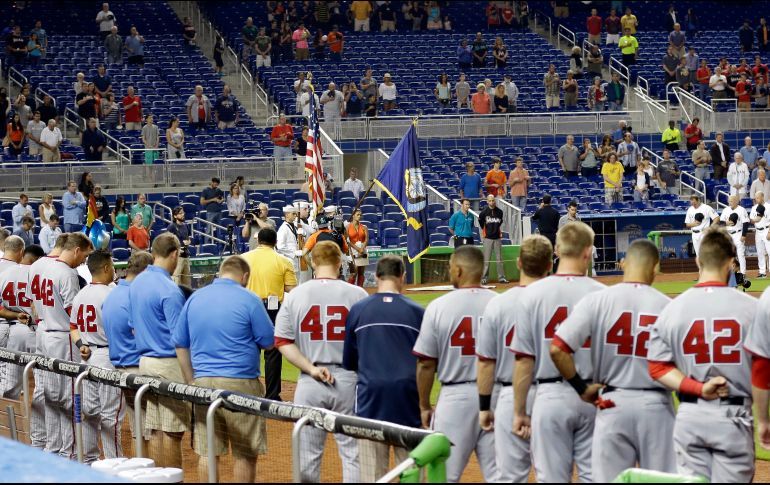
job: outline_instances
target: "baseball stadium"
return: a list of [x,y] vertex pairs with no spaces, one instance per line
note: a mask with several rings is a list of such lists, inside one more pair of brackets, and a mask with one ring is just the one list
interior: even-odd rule
[[770,83],[770,2],[478,0],[122,1],[7,0],[0,7],[0,482],[284,483],[497,482],[729,483],[770,482],[770,209]]

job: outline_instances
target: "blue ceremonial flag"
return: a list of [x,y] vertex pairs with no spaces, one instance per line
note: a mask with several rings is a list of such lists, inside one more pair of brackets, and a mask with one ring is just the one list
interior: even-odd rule
[[415,121],[391,154],[388,161],[374,181],[379,185],[400,208],[407,222],[407,248],[409,263],[413,262],[421,257],[429,248],[429,235],[427,223],[427,190],[423,180]]

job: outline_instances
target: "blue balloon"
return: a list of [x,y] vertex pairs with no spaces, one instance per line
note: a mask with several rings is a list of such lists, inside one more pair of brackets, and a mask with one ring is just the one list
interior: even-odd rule
[[94,246],[95,249],[100,249],[105,250],[109,249],[110,239],[111,239],[109,233],[105,230],[106,228],[102,221],[96,219],[93,222],[89,230],[84,228],[84,230]]

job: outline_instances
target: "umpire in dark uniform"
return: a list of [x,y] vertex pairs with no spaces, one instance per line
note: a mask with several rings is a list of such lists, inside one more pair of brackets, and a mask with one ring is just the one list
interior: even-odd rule
[[539,233],[548,239],[555,248],[556,242],[556,234],[558,230],[559,221],[561,216],[558,211],[551,206],[551,201],[552,199],[550,195],[544,195],[538,210],[535,213],[532,218],[533,221],[537,222]]
[[[343,357],[343,367],[358,373],[355,412],[358,416],[419,428],[421,424],[415,368],[418,359],[411,353],[419,333],[424,311],[419,305],[401,295],[405,282],[405,268],[402,258],[387,254],[378,261],[376,273],[378,292],[352,306],[347,317]],[[360,479],[362,483],[371,483],[385,474],[389,468],[390,449],[388,445],[367,440],[360,440]],[[395,448],[396,464],[407,459],[409,450]]]

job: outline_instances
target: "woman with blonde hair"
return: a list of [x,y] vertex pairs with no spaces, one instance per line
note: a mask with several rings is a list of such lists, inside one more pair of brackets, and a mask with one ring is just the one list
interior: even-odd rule
[[509,109],[509,100],[505,88],[504,84],[499,84],[495,89],[494,101],[495,111],[499,113],[507,113]]
[[46,193],[43,197],[42,203],[38,207],[40,222],[41,220],[41,227],[49,223],[51,215],[57,214],[55,206],[53,204],[53,197],[51,193]]

